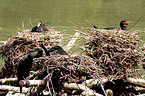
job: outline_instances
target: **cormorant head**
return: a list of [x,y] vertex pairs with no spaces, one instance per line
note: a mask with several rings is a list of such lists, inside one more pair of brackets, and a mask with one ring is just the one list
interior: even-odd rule
[[127,30],[127,28],[128,22],[126,20],[122,20],[120,23],[120,28],[123,30]]
[[43,23],[39,20],[37,20],[36,25],[37,23],[37,27],[38,27]]

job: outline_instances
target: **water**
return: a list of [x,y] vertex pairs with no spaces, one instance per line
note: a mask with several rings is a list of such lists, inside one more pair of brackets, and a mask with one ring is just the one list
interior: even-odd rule
[[130,21],[132,26],[134,24],[141,15],[143,15],[141,19],[131,30],[145,30],[145,10],[145,0],[1,0],[0,3],[0,41],[5,40],[7,40],[10,34],[14,34],[17,32],[17,28],[21,28],[22,30],[22,21],[24,24],[24,28],[27,29],[31,29],[32,27],[30,23],[30,19],[32,23],[34,26],[37,19],[39,19],[49,27],[60,28],[57,30],[61,30],[60,27],[67,27],[65,26],[72,28],[68,30],[73,30],[72,25],[66,20],[69,20],[74,23],[80,26],[90,27],[90,26],[86,21],[83,16],[84,16],[94,24],[100,27],[111,27],[109,26],[119,27],[119,22],[124,19]]
[[[50,27],[54,27],[57,30],[66,30],[69,34],[73,34],[75,29],[72,24],[71,24],[66,20],[68,20],[80,26],[89,27],[91,26],[86,22],[86,21],[83,16],[84,16],[94,24],[100,27],[109,27],[113,26],[115,27],[119,27],[119,22],[124,19],[130,21],[132,26],[135,22],[136,22],[141,15],[143,15],[142,16],[141,20],[130,30],[141,30],[145,31],[145,0],[0,0],[0,41],[7,40],[8,40],[10,34],[14,34],[18,31],[17,28],[23,29],[22,26],[22,21],[24,25],[24,29],[30,29],[33,27],[30,23],[31,21],[34,26],[35,24],[37,19],[39,19],[50,28]],[[145,34],[143,33],[139,36],[143,36],[141,37],[144,38]],[[1,60],[0,61],[0,65],[2,65]]]

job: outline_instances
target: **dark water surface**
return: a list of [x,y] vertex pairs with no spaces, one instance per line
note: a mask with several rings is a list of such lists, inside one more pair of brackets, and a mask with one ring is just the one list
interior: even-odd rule
[[105,27],[114,26],[119,27],[119,22],[124,19],[130,21],[132,26],[134,24],[141,15],[143,15],[141,19],[131,30],[145,30],[145,4],[145,0],[0,0],[0,41],[5,40],[9,37],[10,34],[14,34],[17,32],[17,28],[21,28],[22,30],[22,22],[24,22],[24,28],[27,29],[31,29],[32,27],[30,23],[30,18],[32,23],[34,26],[37,19],[39,19],[48,26],[53,27],[65,26],[66,27],[73,26],[66,20],[69,20],[76,24],[80,26],[83,26],[90,27],[90,26],[86,21],[83,16],[84,16],[88,19],[94,24],[100,27]]

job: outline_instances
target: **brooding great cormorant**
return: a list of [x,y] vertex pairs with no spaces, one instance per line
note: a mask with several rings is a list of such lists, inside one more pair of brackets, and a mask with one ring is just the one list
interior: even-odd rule
[[[33,60],[33,58],[41,57],[43,53],[43,50],[41,49],[36,49],[36,50],[29,52],[21,59],[18,65],[17,70],[18,85],[19,85],[19,81],[22,80],[26,79],[26,77],[28,77],[32,66]],[[20,93],[22,93],[22,86],[20,86]]]
[[127,30],[127,28],[128,22],[126,20],[122,20],[120,23],[120,28],[123,30]]
[[37,32],[48,31],[48,30],[45,26],[45,24],[41,24],[43,23],[39,20],[38,19],[36,23],[37,25],[38,26],[34,26],[31,31],[32,32]]
[[[122,20],[120,23],[120,28],[123,30],[127,30],[127,28],[128,22],[126,20]],[[104,28],[100,28],[92,24],[90,25],[96,29],[103,29],[108,30],[119,29],[116,27],[112,27]]]
[[68,55],[68,53],[63,50],[62,47],[58,46],[55,46],[47,50],[42,43],[41,46],[44,50],[47,56],[50,56],[50,53],[55,53],[53,54],[57,53],[61,55]]

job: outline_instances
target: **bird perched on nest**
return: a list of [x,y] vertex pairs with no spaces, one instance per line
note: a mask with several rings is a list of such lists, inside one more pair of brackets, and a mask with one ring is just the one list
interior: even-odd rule
[[57,54],[64,55],[68,55],[68,53],[64,51],[62,47],[58,46],[55,46],[47,50],[42,43],[41,46],[44,50],[47,56],[50,56],[52,52],[52,54],[54,54],[59,53]]
[[22,80],[26,79],[26,77],[28,77],[32,66],[33,60],[33,58],[37,58],[42,56],[43,52],[43,50],[38,48],[38,49],[35,50],[27,53],[20,61],[17,68],[17,72],[18,84],[20,87],[20,93],[22,93],[22,86],[19,85],[19,81]]
[[31,31],[32,32],[37,32],[48,31],[48,30],[45,26],[45,24],[41,24],[43,23],[39,20],[38,19],[36,23],[37,25],[38,26],[34,26]]
[[[120,23],[120,26],[121,30],[127,30],[127,28],[128,22],[126,20],[122,20]],[[98,27],[92,24],[90,25],[96,29],[103,29],[108,30],[119,29],[117,27],[113,27],[103,28]]]

